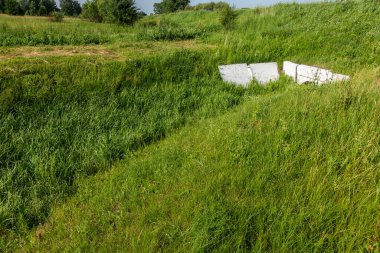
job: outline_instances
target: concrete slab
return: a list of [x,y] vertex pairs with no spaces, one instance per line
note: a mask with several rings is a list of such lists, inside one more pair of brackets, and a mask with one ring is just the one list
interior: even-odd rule
[[292,78],[299,84],[310,83],[314,83],[320,85],[332,82],[342,81],[346,81],[350,79],[350,77],[345,75],[337,74],[334,73],[329,70],[324,69],[316,67],[299,64],[293,63],[285,60],[284,65],[284,73],[288,76]]
[[349,80],[349,76],[334,73],[329,70],[324,69],[305,65],[298,65],[297,70],[297,82],[301,84],[307,82],[312,82],[320,85],[332,82],[342,81],[346,81]]
[[332,82],[337,81],[348,81],[350,80],[350,76],[339,74],[333,74],[332,78],[331,79]]
[[236,85],[240,85],[245,87],[249,85],[252,80],[252,74],[250,70],[249,69],[247,64],[235,64],[231,65],[222,65],[218,67],[223,81],[235,84]]
[[269,83],[270,82],[276,81],[279,79],[279,75],[278,66],[276,62],[272,62],[268,63],[264,63],[250,64],[249,67],[252,72],[252,76],[259,82],[257,83],[264,85]]
[[297,80],[297,68],[298,64],[289,61],[285,61],[283,65],[283,68],[284,74],[290,77],[295,81]]
[[301,84],[307,82],[312,82],[318,84],[323,84],[328,82],[332,78],[333,74],[331,71],[324,69],[321,68],[304,65],[298,65],[297,68],[297,83]]

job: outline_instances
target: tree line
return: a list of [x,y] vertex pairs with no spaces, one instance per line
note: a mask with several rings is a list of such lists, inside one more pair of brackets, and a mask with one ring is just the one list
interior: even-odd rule
[[[80,16],[94,22],[103,22],[116,23],[124,25],[131,25],[146,14],[138,9],[134,0],[88,0],[82,5],[76,0],[59,0],[59,8],[57,5],[55,0],[0,0],[0,13],[4,13],[12,15],[29,15],[48,16],[55,12],[61,12],[67,16]],[[204,4],[200,4],[195,6],[190,6],[190,0],[162,0],[162,2],[154,4],[154,12],[157,14],[169,13],[184,10],[207,10],[211,11],[225,8],[228,4],[221,2],[216,3],[212,2]]]
[[[123,24],[132,24],[140,18],[146,15],[146,14],[137,8],[134,0],[88,0],[83,6],[83,12],[82,17],[90,20],[96,22],[109,22]],[[163,0],[162,2],[154,4],[154,12],[157,14],[161,14],[166,13],[175,12],[179,10],[183,10],[190,5],[190,0]]]
[[134,0],[88,0],[82,5],[76,0],[59,0],[59,8],[55,0],[0,0],[0,13],[3,13],[11,15],[22,15],[45,16],[49,16],[56,12],[60,12],[67,16],[80,16],[93,22],[106,22],[122,24],[132,24],[140,18],[146,15],[146,14],[137,8]]
[[47,16],[54,12],[59,11],[63,12],[66,16],[77,16],[81,14],[82,8],[79,2],[75,0],[59,0],[60,9],[58,7],[55,0],[0,0],[0,13],[4,13],[12,15],[22,15],[43,16]]
[[82,17],[91,21],[98,22],[103,22],[116,23],[126,25],[130,25],[142,17],[146,15],[146,14],[137,8],[134,0],[87,0],[87,2],[83,4],[83,10]]

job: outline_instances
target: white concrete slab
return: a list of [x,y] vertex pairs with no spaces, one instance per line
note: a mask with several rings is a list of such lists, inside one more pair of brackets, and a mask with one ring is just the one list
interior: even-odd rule
[[334,74],[330,71],[325,69],[304,65],[298,65],[297,68],[297,83],[301,84],[307,82],[312,82],[318,84],[323,84],[329,82]]
[[329,70],[324,69],[316,67],[299,64],[293,63],[285,60],[284,65],[284,72],[287,76],[291,77],[299,84],[310,83],[314,83],[320,85],[332,82],[342,81],[346,81],[350,79],[350,77],[345,75],[337,74],[334,73]]
[[348,81],[350,80],[350,76],[339,74],[333,74],[332,78],[331,79],[332,82],[337,81]]
[[284,74],[292,78],[295,82],[297,78],[297,68],[298,64],[289,61],[285,61],[283,65],[283,68]]
[[249,69],[247,64],[234,64],[232,65],[222,65],[218,67],[223,81],[235,84],[236,85],[241,85],[245,87],[252,81],[252,74],[250,70]]
[[329,70],[324,69],[305,65],[299,65],[297,68],[297,82],[301,84],[307,82],[312,82],[320,85],[332,82],[342,81],[346,81],[349,80],[349,76],[334,73]]
[[296,82],[299,84],[315,83],[315,79],[307,77],[301,76],[297,76],[297,78]]
[[257,80],[259,84],[263,84],[264,85],[269,83],[270,82],[276,81],[279,79],[279,75],[278,66],[276,62],[271,62],[269,63],[264,63],[250,64],[249,67],[252,72],[252,76]]

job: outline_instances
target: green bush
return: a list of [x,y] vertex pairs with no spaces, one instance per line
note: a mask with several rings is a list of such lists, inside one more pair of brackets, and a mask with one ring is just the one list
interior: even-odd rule
[[53,22],[62,22],[64,18],[64,14],[61,12],[53,12],[50,17],[50,20]]
[[96,1],[87,1],[87,2],[83,4],[82,12],[81,17],[90,21],[95,22],[101,22],[103,21],[103,17],[101,15]]
[[226,6],[220,10],[220,22],[222,26],[223,26],[225,30],[231,30],[235,28],[238,14],[234,11],[232,7],[228,6]]
[[225,8],[228,8],[229,6],[227,3],[223,2],[212,2],[208,3],[201,3],[194,6],[190,6],[186,7],[186,10],[203,10],[210,11],[221,10]]

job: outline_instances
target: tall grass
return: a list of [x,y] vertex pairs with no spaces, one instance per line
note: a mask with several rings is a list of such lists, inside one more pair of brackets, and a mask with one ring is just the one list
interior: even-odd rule
[[[203,23],[187,23],[182,20],[178,21],[169,14],[162,17],[150,18],[143,19],[138,22],[135,26],[134,32],[136,33],[136,39],[140,41],[141,40],[154,41],[167,41],[184,40],[199,39],[207,37],[211,32],[217,32],[221,30],[221,26],[217,24],[207,22]],[[184,16],[184,13],[181,13],[181,16]],[[195,17],[192,14],[191,17]]]
[[[379,126],[378,87],[373,84],[379,72],[360,75],[353,83],[324,87],[295,87],[285,78],[265,89],[254,85],[245,91],[221,82],[216,66],[222,63],[278,61],[289,60],[325,67],[351,75],[362,69],[378,65],[379,6],[371,1],[309,4],[280,4],[273,7],[239,11],[236,30],[222,33],[217,13],[187,11],[168,15],[146,17],[143,23],[130,28],[106,24],[92,24],[74,19],[62,24],[54,24],[38,19],[32,24],[29,18],[0,17],[0,27],[15,45],[28,45],[28,40],[23,40],[24,33],[39,37],[43,33],[55,39],[80,34],[77,42],[62,42],[68,44],[88,44],[83,39],[87,34],[103,43],[116,44],[133,42],[139,33],[146,40],[178,40],[195,38],[198,43],[214,44],[215,49],[205,52],[186,51],[130,61],[101,63],[80,57],[62,58],[54,65],[41,61],[12,62],[1,64],[0,79],[0,250],[13,249],[30,228],[46,220],[53,204],[80,189],[66,207],[58,208],[47,225],[38,229],[32,249],[58,250],[111,251],[125,249],[147,251],[304,251],[362,251],[374,249],[379,246],[378,221],[378,192],[379,142],[376,130]],[[255,98],[224,117],[196,124],[196,120],[218,115],[253,95],[270,93],[274,90],[288,91]],[[146,145],[166,137],[190,121],[195,124],[160,144],[149,147],[139,153]],[[82,179],[113,166],[117,160],[121,162],[111,172],[87,180]],[[180,29],[204,29],[205,34],[190,36],[181,34]],[[163,24],[174,29],[172,34],[158,31]],[[51,43],[47,40],[36,44]]]
[[[241,11],[238,28],[228,36],[225,42],[225,49],[228,53],[231,60],[244,59],[248,62],[255,61],[259,62],[275,60],[277,61],[290,60],[330,67],[342,71],[356,71],[361,69],[363,65],[371,64],[375,66],[379,64],[377,39],[380,35],[379,30],[379,15],[374,12],[367,12],[368,1],[353,2],[348,1],[343,3],[321,3],[298,5],[300,4],[280,4],[268,9],[258,9]],[[379,5],[375,9],[379,11]]]
[[113,41],[113,36],[123,37],[124,38],[129,36],[128,27],[124,27],[108,24],[94,24],[74,19],[67,19],[67,21],[60,23],[51,23],[47,18],[27,17],[13,17],[2,15],[0,15],[0,46],[26,46],[49,45],[78,45],[101,44]]
[[114,161],[123,158],[125,154],[160,139],[191,120],[216,115],[239,103],[243,94],[243,90],[223,83],[216,78],[216,74],[207,75],[208,70],[199,68],[200,64],[206,62],[206,56],[199,53],[185,51],[161,57],[123,63],[88,64],[68,60],[65,64],[54,66],[43,64],[30,66],[17,72],[3,72],[1,76],[0,97],[0,169],[0,196],[2,204],[0,210],[0,232],[3,236],[9,230],[22,232],[44,220],[49,213],[51,204],[58,199],[74,192],[76,187],[75,180],[79,177],[90,175],[110,167]]
[[205,35],[205,31],[200,30],[202,29],[187,28],[169,27],[161,26],[159,27],[145,29],[139,33],[137,33],[137,40],[159,41],[164,40],[168,41],[181,40],[185,40],[194,39]]
[[106,173],[81,181],[78,193],[64,205],[56,208],[48,222],[37,230],[27,249],[47,251],[72,251],[185,252],[375,252],[379,250],[379,219],[380,141],[378,130],[380,126],[379,87],[375,84],[379,70],[362,72],[352,83],[339,84],[321,87],[291,87],[284,92],[251,99],[231,112],[217,118],[209,119],[185,128],[176,134],[155,145],[150,146],[135,155],[117,164],[110,173]]
[[[222,32],[218,19],[220,14],[216,12],[196,12],[188,11],[163,16],[167,22],[176,23],[181,26],[197,27],[201,21],[208,27],[218,29],[199,39],[204,42],[219,45],[219,50],[226,62],[258,62],[291,60],[308,64],[312,64],[335,69],[337,71],[352,73],[359,70],[364,66],[370,64],[374,66],[380,64],[378,55],[379,45],[377,41],[380,35],[379,29],[380,19],[379,15],[380,7],[371,1],[347,1],[339,3],[287,4],[278,4],[269,8],[261,8],[238,10],[238,17],[236,29],[230,32]],[[159,16],[153,16],[146,20],[163,19]]]

